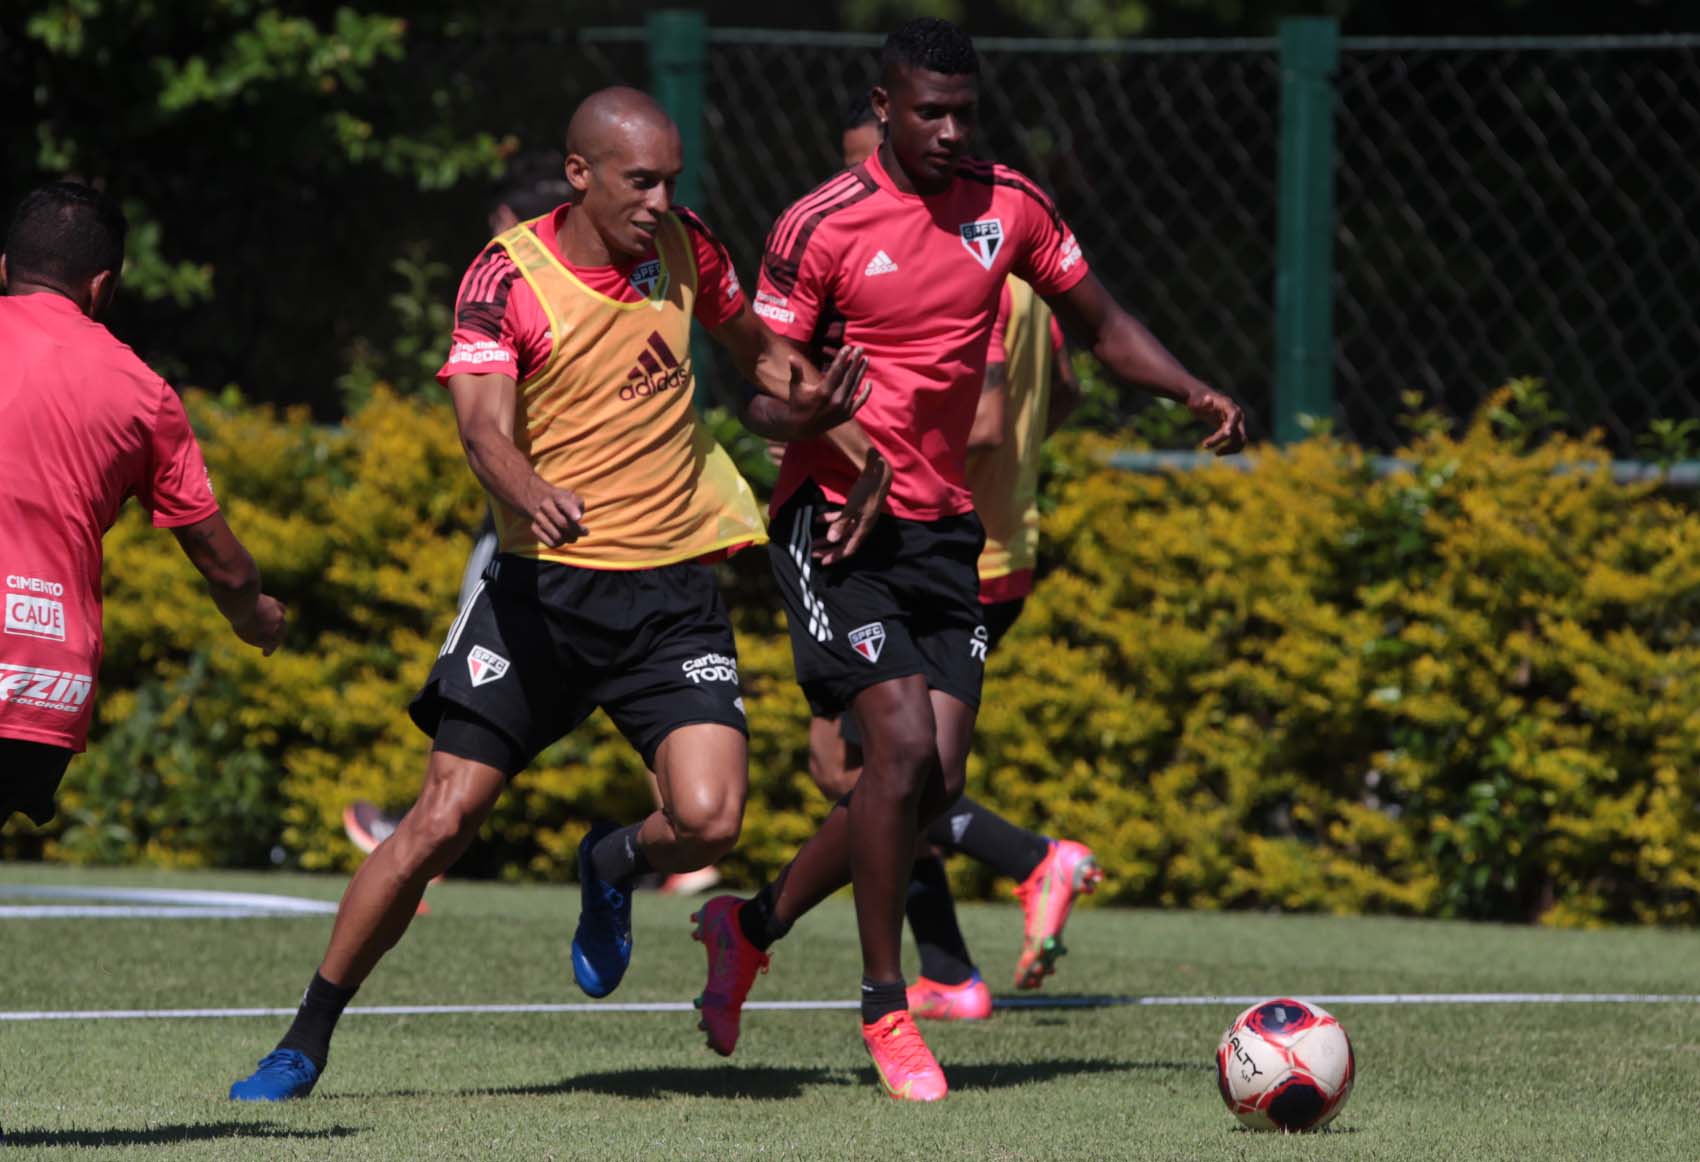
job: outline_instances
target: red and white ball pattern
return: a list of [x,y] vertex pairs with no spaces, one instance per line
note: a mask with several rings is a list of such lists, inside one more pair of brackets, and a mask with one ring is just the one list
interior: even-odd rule
[[1320,1128],[1332,1120],[1344,1106],[1354,1083],[1355,1065],[1350,1041],[1337,1020],[1319,1005],[1288,998],[1277,998],[1249,1007],[1230,1024],[1217,1050],[1218,1080],[1223,1101],[1243,1124],[1258,1130],[1302,1131]]

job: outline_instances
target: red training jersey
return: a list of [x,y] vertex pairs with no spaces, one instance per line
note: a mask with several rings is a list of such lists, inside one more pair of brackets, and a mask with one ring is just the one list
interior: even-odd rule
[[[455,374],[505,374],[521,382],[543,366],[553,347],[548,316],[506,249],[493,240],[472,263],[462,281],[457,299],[450,354],[436,377],[444,385]],[[723,245],[693,212],[676,204],[671,210],[686,226],[699,273],[694,318],[711,329],[732,320],[744,309],[745,300],[732,263]],[[557,235],[572,207],[569,202],[531,225],[545,247],[585,286],[619,302],[643,302],[660,273],[659,257],[653,249],[644,257],[607,266],[583,267],[568,263],[559,248]]]
[[182,527],[217,513],[204,461],[178,395],[125,345],[66,298],[48,292],[0,298],[0,348],[8,357],[0,382],[0,463],[0,585],[6,615],[0,638],[0,736],[83,750],[93,710],[92,694],[101,656],[102,538],[131,494],[150,510],[157,527]]
[[[926,197],[899,191],[876,154],[800,199],[779,218],[768,238],[754,309],[776,333],[799,343],[815,344],[828,323],[843,318],[845,345],[859,345],[868,355],[872,394],[856,417],[895,472],[887,508],[898,517],[926,521],[968,512],[974,507],[964,476],[968,438],[984,375],[989,337],[1004,281],[1013,272],[1044,297],[1067,292],[1089,272],[1078,244],[1050,199],[1032,181],[1007,166],[964,158],[948,191]],[[807,479],[813,478],[831,500],[841,501],[856,478],[851,461],[819,439],[788,444],[773,502],[776,509]]]

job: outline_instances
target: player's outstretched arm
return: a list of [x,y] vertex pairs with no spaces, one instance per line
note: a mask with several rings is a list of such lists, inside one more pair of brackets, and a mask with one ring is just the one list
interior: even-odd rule
[[551,548],[570,543],[588,531],[583,522],[584,508],[581,499],[570,490],[554,487],[539,477],[513,440],[517,387],[514,377],[497,374],[457,374],[450,377],[447,385],[453,400],[459,434],[472,471],[489,493],[509,508],[530,517],[532,534]]
[[866,379],[867,360],[859,348],[849,347],[838,350],[824,371],[817,371],[804,353],[788,341],[773,333],[751,312],[746,309],[711,332],[732,357],[743,381],[727,387],[736,394],[726,400],[747,428],[768,439],[786,442],[818,436],[849,422],[871,393],[872,383]]
[[240,639],[270,655],[282,642],[286,619],[285,605],[262,592],[260,572],[254,560],[229,527],[221,512],[200,521],[171,529],[183,551],[208,584],[212,599]]
[[1194,416],[1214,429],[1202,444],[1221,455],[1239,451],[1246,442],[1244,414],[1236,402],[1193,377],[1140,322],[1123,309],[1091,273],[1069,290],[1046,300],[1071,335],[1089,340],[1094,355],[1117,377],[1187,406]]

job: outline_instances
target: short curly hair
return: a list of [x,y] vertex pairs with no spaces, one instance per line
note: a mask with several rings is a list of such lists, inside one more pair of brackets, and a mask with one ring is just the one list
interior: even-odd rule
[[979,63],[971,38],[957,24],[938,18],[925,17],[908,21],[887,36],[881,54],[881,71],[888,83],[900,69],[923,70],[948,75],[979,75]]

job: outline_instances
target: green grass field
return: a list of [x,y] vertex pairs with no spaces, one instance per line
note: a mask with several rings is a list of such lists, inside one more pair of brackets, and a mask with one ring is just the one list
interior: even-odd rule
[[[177,1158],[520,1159],[1115,1159],[1660,1160],[1695,1158],[1693,1068],[1700,1067],[1700,1007],[1672,1004],[1334,1005],[1356,1044],[1360,1083],[1332,1132],[1285,1138],[1240,1131],[1217,1097],[1210,1058],[1231,1006],[1002,1011],[987,1023],[926,1026],[954,1090],[940,1106],[900,1106],[876,1090],[849,1011],[772,1011],[747,1014],[738,1055],[723,1061],[704,1048],[691,1013],[391,1016],[351,1014],[343,1020],[327,1074],[310,1100],[276,1107],[233,1106],[222,1095],[277,1039],[285,1018],[0,1022],[0,1121],[16,1158],[95,1151],[99,1157]],[[1071,953],[1046,990],[1059,996],[1492,992],[1695,993],[1696,937],[1648,930],[1581,933],[1384,920],[1098,911],[1079,911],[1069,929]],[[315,966],[330,923],[327,917],[237,920],[0,919],[0,1011],[292,1006]],[[356,1005],[581,1001],[565,966],[577,890],[448,883],[431,890],[434,913],[421,919],[356,1000]],[[752,1000],[851,998],[859,971],[850,905],[833,899],[783,942]],[[701,988],[702,952],[688,937],[689,901],[639,897],[635,964],[614,1001],[686,1001]],[[95,872],[7,866],[0,882],[236,889],[335,899],[343,881],[324,877]],[[963,925],[989,979],[1006,993],[1020,920],[1014,905],[965,906]]]

